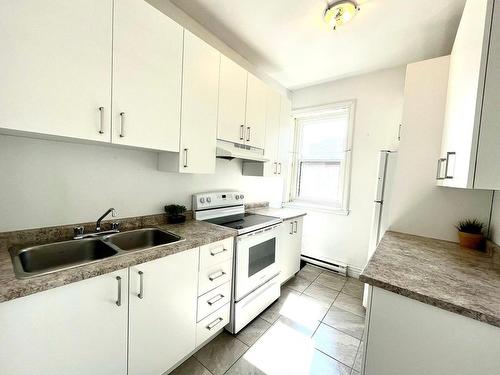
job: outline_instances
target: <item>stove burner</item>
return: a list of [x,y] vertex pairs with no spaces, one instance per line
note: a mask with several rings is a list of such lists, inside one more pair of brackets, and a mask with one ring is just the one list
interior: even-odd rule
[[249,228],[253,228],[249,231],[253,231],[276,223],[276,221],[281,222],[279,218],[268,216],[251,213],[246,212],[239,214],[208,219],[205,221],[231,228],[241,231],[247,232]]

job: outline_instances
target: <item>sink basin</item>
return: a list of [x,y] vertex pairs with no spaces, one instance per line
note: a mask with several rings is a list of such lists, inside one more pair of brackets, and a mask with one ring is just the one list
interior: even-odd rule
[[146,228],[113,234],[36,246],[20,249],[11,249],[10,252],[16,277],[22,279],[46,274],[94,262],[114,256],[126,254],[126,253],[168,244],[184,240],[180,236],[155,228]]
[[20,250],[10,250],[16,276],[20,278],[25,278],[42,274],[46,274],[60,270],[74,267],[116,255],[119,251],[99,239],[95,238],[67,241],[25,248]]
[[105,238],[105,242],[108,242],[124,251],[132,251],[139,250],[172,243],[182,240],[182,238],[172,233],[155,228],[145,228],[143,229],[133,230],[119,233],[108,236]]

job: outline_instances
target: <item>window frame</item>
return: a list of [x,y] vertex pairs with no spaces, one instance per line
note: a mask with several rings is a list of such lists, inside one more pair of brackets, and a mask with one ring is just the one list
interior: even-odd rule
[[[350,210],[350,197],[351,175],[354,123],[356,100],[349,100],[313,107],[301,108],[293,111],[292,114],[294,121],[294,130],[292,160],[292,173],[290,181],[290,185],[288,201],[288,206],[292,206],[330,212],[342,215],[348,215]],[[339,163],[341,166],[340,181],[339,185],[341,190],[342,200],[339,205],[332,204],[332,201],[302,199],[298,197],[299,189],[299,174],[300,162],[304,162],[309,159],[300,159],[300,149],[302,137],[302,127],[299,120],[305,118],[324,117],[345,110],[348,112],[348,120],[345,155],[344,161]],[[328,159],[323,161],[331,162],[335,159]],[[313,160],[316,162],[321,162],[321,160]]]

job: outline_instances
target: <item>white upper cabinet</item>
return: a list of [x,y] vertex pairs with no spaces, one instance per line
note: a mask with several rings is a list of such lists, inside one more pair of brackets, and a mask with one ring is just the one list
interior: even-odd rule
[[439,185],[464,188],[500,189],[500,150],[498,146],[500,139],[500,133],[498,125],[498,95],[500,91],[499,59],[500,39],[500,13],[497,7],[493,16],[493,0],[467,0],[451,54],[445,122],[440,159],[438,163],[437,179]]
[[265,139],[266,127],[266,113],[267,91],[266,85],[260,80],[248,72],[246,107],[246,118],[245,122],[246,126],[245,133],[245,144],[254,147],[264,149],[266,141]]
[[267,106],[265,140],[265,157],[269,159],[269,162],[264,163],[264,176],[274,176],[279,174],[279,162],[278,158],[279,154],[280,125],[281,113],[281,95],[272,89],[268,89],[267,98]]
[[475,188],[500,190],[500,102],[499,98],[500,92],[500,3],[497,1],[495,5],[491,29],[491,35],[485,82],[480,134],[477,154],[476,175],[474,185]]
[[291,167],[291,153],[293,137],[294,121],[292,115],[291,101],[286,97],[282,96],[281,99],[280,133],[279,143],[278,164],[278,172],[285,182],[283,185],[283,193],[284,201],[286,201],[290,194],[290,188],[291,184],[286,182],[291,181],[292,168]]
[[104,142],[110,142],[112,13],[112,0],[75,0],[71,1],[57,0],[1,0],[0,5],[1,22],[0,44],[3,52],[0,61],[0,128],[2,132],[16,133],[18,131]]
[[246,90],[247,84],[247,72],[241,67],[223,55],[222,54],[220,66],[219,97],[218,120],[218,129],[217,138],[219,139],[241,144],[244,143],[245,131]]
[[182,95],[181,150],[181,172],[196,173],[215,173],[217,126],[217,118],[219,83],[220,52],[189,32],[185,30],[184,49],[183,86]]
[[184,37],[184,47],[182,93],[180,153],[159,153],[159,169],[168,172],[195,173],[214,173],[216,161],[217,118],[218,102],[220,54],[217,50],[186,30]]
[[114,11],[113,74],[113,111],[112,115],[113,131],[112,143],[151,149],[179,152],[182,66],[183,28],[168,17],[143,0],[115,0]]
[[162,374],[170,369],[187,355],[195,349],[196,339],[196,325],[199,249],[196,248],[138,265],[130,268],[129,321],[129,358],[128,375],[155,375]]
[[219,94],[218,127],[217,139],[242,144],[257,148],[264,149],[266,140],[266,114],[267,88],[263,82],[226,57],[222,55],[220,69]]

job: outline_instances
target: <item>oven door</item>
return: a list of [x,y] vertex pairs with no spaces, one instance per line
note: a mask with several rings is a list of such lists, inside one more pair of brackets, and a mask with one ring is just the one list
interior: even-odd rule
[[277,253],[279,238],[279,228],[280,224],[278,224],[237,237],[236,255],[235,298],[237,302],[278,274],[279,270],[277,264]]

